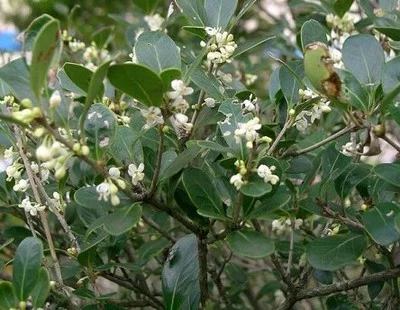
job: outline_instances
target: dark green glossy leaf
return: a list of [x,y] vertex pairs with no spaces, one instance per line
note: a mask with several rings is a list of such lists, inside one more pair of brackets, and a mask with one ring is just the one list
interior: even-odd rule
[[395,223],[395,219],[400,211],[399,207],[392,203],[379,203],[363,213],[362,218],[365,228],[376,243],[387,246],[400,239],[400,232],[396,230]]
[[245,195],[251,197],[257,197],[255,198],[261,197],[272,191],[272,187],[270,183],[266,183],[261,179],[254,179],[243,185],[240,189],[241,192]]
[[37,102],[35,95],[31,87],[30,82],[29,76],[30,76],[27,66],[22,58],[18,58],[1,67],[0,70],[0,98],[11,94],[20,100],[27,98],[31,99],[33,103]]
[[368,111],[368,104],[369,100],[367,91],[363,88],[361,84],[352,73],[346,70],[336,70],[342,82],[342,93],[344,97],[348,99],[350,103],[354,108],[359,109],[363,111]]
[[366,164],[360,164],[354,163],[349,166],[346,171],[335,180],[335,187],[338,194],[343,199],[349,194],[351,190],[369,176],[371,172],[371,167]]
[[167,310],[175,310],[198,309],[200,301],[199,271],[198,248],[196,236],[192,234],[178,240],[176,244],[171,249],[163,268],[162,277],[162,287],[164,299],[164,304]]
[[196,207],[199,214],[208,217],[220,219],[226,219],[225,212],[220,198],[213,184],[210,176],[203,171],[199,169],[191,168],[187,168],[183,173],[182,178],[182,182],[189,197],[192,202]]
[[140,204],[134,204],[128,207],[120,208],[116,211],[104,217],[103,222],[104,229],[112,235],[117,236],[129,231],[138,223],[141,217],[142,212],[142,208]]
[[[68,62],[64,64],[63,69],[69,80],[73,83],[80,89],[85,92],[85,95],[87,95],[91,81],[93,76],[93,72],[82,65],[73,63],[68,63]],[[65,83],[66,85],[68,87],[68,83]]]
[[47,79],[48,71],[53,60],[53,57],[60,40],[59,35],[59,31],[60,25],[58,20],[53,19],[43,26],[39,33],[37,35],[34,42],[32,53],[32,59],[30,67],[30,78],[32,89],[38,99],[40,98],[42,88],[45,86],[45,82]]
[[21,242],[17,249],[14,260],[13,267],[13,283],[14,289],[18,299],[21,301],[25,301],[31,293],[37,281],[41,264],[41,260],[43,255],[43,246],[40,240],[36,238],[32,237],[28,237]]
[[328,44],[327,38],[327,34],[325,29],[320,23],[315,20],[312,19],[307,21],[302,25],[301,32],[301,39],[303,50],[308,44],[316,42],[321,42],[325,44]]
[[32,298],[32,303],[35,308],[38,308],[43,307],[46,302],[48,296],[50,292],[50,277],[48,272],[46,268],[42,267],[39,272],[39,275],[35,286],[33,289],[31,294]]
[[135,130],[129,127],[120,125],[116,127],[115,134],[111,145],[109,150],[113,155],[115,159],[118,163],[127,165],[131,163],[136,163],[137,165],[143,162],[144,155],[140,139]]
[[180,70],[181,66],[181,60],[179,50],[178,48],[172,39],[162,31],[158,31],[154,32],[145,32],[140,35],[134,47],[134,52],[137,59],[138,63],[148,67],[160,74],[163,70],[174,68]]
[[135,99],[149,106],[160,106],[163,102],[163,84],[161,78],[156,73],[149,69],[140,65],[131,63],[124,64],[120,64],[111,66],[108,71],[108,77],[112,85]]
[[240,231],[236,231],[228,235],[226,239],[229,247],[235,255],[245,257],[249,257],[254,259],[263,258],[273,253],[275,249],[274,242],[259,232],[248,230],[242,230]]
[[400,165],[396,164],[382,164],[375,166],[374,170],[375,174],[379,176],[382,179],[389,183],[394,185],[398,187],[400,187]]
[[238,2],[238,0],[205,0],[205,8],[208,22],[208,26],[215,28],[221,28],[223,31],[227,27],[234,13],[235,13]]
[[138,259],[138,263],[139,265],[143,265],[150,261],[153,258],[159,255],[170,243],[171,242],[165,239],[160,238],[155,240],[151,240],[145,243],[137,250],[139,258]]
[[349,37],[344,43],[342,52],[343,56],[343,61],[346,68],[363,84],[376,84],[380,83],[381,79],[383,66],[385,62],[383,49],[378,41],[372,35],[362,34]]
[[345,13],[349,10],[352,5],[354,1],[355,0],[335,0],[333,4],[334,9],[336,13],[339,17],[343,17]]
[[347,234],[345,235],[338,235],[325,237],[313,240],[306,248],[306,256],[308,261],[313,267],[317,269],[331,271],[336,270],[356,262],[368,245],[366,237],[362,235]]
[[90,80],[88,91],[86,99],[86,104],[91,104],[97,97],[100,101],[101,100],[104,92],[104,87],[103,82],[107,74],[108,69],[111,62],[112,61],[108,61],[97,68]]

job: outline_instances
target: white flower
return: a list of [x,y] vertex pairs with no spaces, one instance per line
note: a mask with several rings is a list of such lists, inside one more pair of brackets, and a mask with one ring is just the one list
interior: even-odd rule
[[277,219],[272,221],[272,230],[275,231],[281,231],[285,229],[285,225],[283,225],[283,221],[281,219]]
[[[301,227],[303,223],[303,220],[299,218],[297,219],[295,219],[295,223],[294,228],[296,230],[300,229],[300,225]],[[291,226],[292,225],[291,223],[291,219],[286,219],[285,223],[287,226]]]
[[244,112],[250,112],[255,111],[256,107],[257,99],[258,98],[252,99],[252,95],[249,99],[244,100],[242,104],[242,108]]
[[303,132],[303,133],[307,130],[308,126],[308,122],[306,118],[297,116],[299,117],[296,118],[296,122],[295,124],[296,128],[299,132]]
[[183,125],[187,123],[188,123],[188,116],[187,116],[183,114],[179,113],[175,115],[175,118],[177,122],[181,125]]
[[243,176],[239,173],[234,175],[230,178],[230,183],[234,185],[237,190],[239,190],[244,183]]
[[35,174],[39,173],[39,167],[37,163],[35,162],[31,162],[30,166],[32,170]]
[[178,113],[174,115],[175,124],[178,128],[178,130],[182,130],[187,133],[190,133],[193,127],[193,124],[189,122],[188,116],[185,115],[181,113]]
[[172,1],[169,6],[167,16],[167,20],[174,12],[174,5],[173,1]]
[[72,52],[76,53],[77,52],[86,48],[85,43],[82,42],[75,39],[73,41],[69,41],[68,44],[68,45]]
[[132,184],[136,186],[139,182],[143,180],[145,175],[144,176],[143,170],[144,172],[144,165],[142,162],[138,167],[134,164],[130,164],[128,167],[128,174],[131,176],[132,180]]
[[112,177],[119,178],[120,176],[120,170],[118,169],[119,168],[113,167],[109,169],[109,175]]
[[275,185],[279,182],[279,178],[278,176],[273,174],[273,170],[274,172],[276,169],[276,167],[274,166],[269,167],[265,165],[261,165],[257,168],[257,172],[260,177],[263,178],[264,182],[267,183],[272,183],[270,184]]
[[204,104],[210,108],[214,108],[216,104],[216,103],[215,99],[211,98],[205,98],[204,100]]
[[40,205],[36,203],[32,204],[32,203],[29,199],[29,196],[22,200],[22,201],[18,206],[18,207],[23,208],[25,212],[29,213],[33,216],[36,216],[38,212],[45,210],[46,207],[42,205]]
[[233,54],[237,46],[237,45],[234,41],[233,35],[226,32],[221,33],[219,29],[214,29],[206,26],[206,32],[212,35],[213,37],[212,41],[209,47],[209,50],[207,55],[207,59],[213,63],[217,64],[221,64],[226,62],[230,62],[230,58]]
[[261,129],[261,124],[259,124],[260,120],[257,116],[246,123],[238,123],[238,128],[235,130],[234,135],[236,143],[240,143],[243,136],[246,140],[251,142],[257,139],[258,135],[257,130]]
[[164,22],[164,18],[159,14],[154,14],[156,15],[148,15],[144,17],[144,19],[148,25],[151,31],[157,31],[162,29],[162,26]]
[[221,29],[210,27],[205,27],[205,29],[206,33],[210,36],[213,36],[217,34],[220,30]]
[[189,95],[193,93],[193,88],[189,87],[187,87],[183,81],[176,79],[171,82],[171,86],[173,90],[174,91],[168,92],[167,91],[167,96],[171,99],[176,100],[174,99],[178,99],[181,97]]
[[13,179],[18,180],[21,178],[21,171],[22,165],[16,162],[6,168],[7,179],[5,180],[10,181]]
[[4,159],[9,159],[13,157],[13,148],[11,145],[11,147],[5,150],[4,153]]
[[29,184],[27,180],[25,179],[21,179],[13,186],[13,190],[16,191],[24,192],[29,188]]
[[99,200],[101,200],[108,201],[109,195],[110,197],[111,191],[110,185],[108,182],[104,182],[96,186],[96,190],[99,195],[98,201]]
[[51,108],[55,108],[59,106],[61,104],[62,100],[60,93],[57,89],[56,91],[53,92],[49,100],[49,104]]
[[344,154],[346,156],[353,157],[357,155],[357,147],[353,142],[349,142],[342,146],[342,154]]
[[152,106],[147,110],[141,110],[142,117],[143,116],[146,120],[146,127],[148,128],[154,125],[155,124],[163,124],[164,122],[164,120],[162,114],[161,109],[157,107]]
[[258,78],[258,76],[253,74],[245,74],[245,84],[248,86],[250,86],[256,82]]

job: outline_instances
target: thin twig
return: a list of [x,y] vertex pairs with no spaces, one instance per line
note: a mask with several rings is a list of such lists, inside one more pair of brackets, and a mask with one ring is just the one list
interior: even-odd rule
[[289,255],[288,260],[287,271],[287,275],[290,279],[291,275],[291,269],[293,261],[294,247],[294,240],[295,224],[295,220],[292,216],[291,218],[291,225],[290,242]]
[[172,243],[176,243],[176,239],[171,236],[168,232],[163,229],[156,223],[151,219],[144,215],[143,214],[142,218],[145,223],[157,231],[167,239],[171,241]]
[[199,276],[200,288],[200,298],[202,307],[205,308],[206,306],[207,300],[209,299],[208,284],[208,277],[207,258],[207,254],[208,250],[207,245],[207,241],[206,236],[202,235],[204,236],[198,236],[197,240],[198,242],[198,255],[200,272]]
[[77,239],[73,234],[69,226],[64,217],[59,211],[57,207],[52,200],[51,200],[37,176],[34,176],[37,186],[42,195],[42,196],[46,201],[47,205],[48,205],[50,210],[54,213],[63,229],[67,235],[70,240],[72,244],[76,249],[79,254],[80,250],[80,246]]
[[356,128],[358,128],[354,125],[353,125],[349,127],[346,127],[332,135],[325,139],[315,144],[303,149],[296,151],[290,151],[286,153],[283,154],[283,156],[298,156],[307,153],[316,149],[330,142],[335,140],[344,135],[352,131]]
[[[60,265],[57,256],[51,234],[47,218],[47,212],[43,210],[39,212],[40,217],[45,233],[48,245],[54,266],[57,282],[63,286],[63,282]],[[24,151],[23,146],[21,135],[19,128],[15,127],[15,135],[17,140],[18,150],[23,162],[35,200],[39,205],[42,205],[40,197],[35,180],[34,179],[34,174],[32,170],[28,159]]]
[[270,157],[275,150],[288,129],[293,125],[294,121],[294,119],[293,118],[289,118],[285,123],[284,126],[269,149],[266,155]]

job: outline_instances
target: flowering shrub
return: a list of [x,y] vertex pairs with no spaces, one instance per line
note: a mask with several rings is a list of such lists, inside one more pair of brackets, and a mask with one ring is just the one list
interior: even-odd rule
[[[396,1],[381,1],[378,8],[367,1],[291,2],[295,22],[279,23],[272,35],[255,31],[251,39],[241,28],[250,18],[263,25],[262,5],[254,0],[175,0],[165,11],[156,0],[133,1],[137,15],[129,23],[113,15],[117,28],[102,27],[86,42],[70,24],[68,30],[49,14],[37,17],[23,33],[23,55],[0,66],[0,141],[7,166],[0,174],[1,256],[0,309],[122,309],[139,308],[166,309],[323,309],[399,309],[400,303],[399,285],[400,193],[399,137],[400,113],[400,60],[398,56],[400,28]],[[123,27],[127,41],[120,47],[113,39]]]

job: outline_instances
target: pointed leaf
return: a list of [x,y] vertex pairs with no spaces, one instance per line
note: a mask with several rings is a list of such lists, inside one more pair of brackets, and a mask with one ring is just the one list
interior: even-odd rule
[[274,242],[259,232],[248,230],[243,230],[241,231],[236,231],[228,235],[227,242],[229,247],[235,255],[243,257],[249,257],[254,259],[263,258],[273,253],[275,250]]
[[28,237],[21,242],[17,249],[14,260],[13,267],[13,283],[14,289],[18,299],[21,301],[25,301],[27,299],[35,285],[38,278],[41,264],[41,260],[43,255],[43,246],[40,240],[36,238],[32,237]]
[[162,287],[165,306],[167,310],[199,309],[200,299],[199,270],[198,249],[196,236],[192,234],[178,240],[176,244],[171,249],[163,268],[162,277]]
[[104,229],[112,235],[117,236],[129,231],[138,223],[141,217],[142,212],[142,208],[140,204],[133,204],[132,206],[121,208],[114,212],[108,215],[103,219],[104,223]]
[[110,66],[108,73],[108,77],[112,85],[116,88],[122,91],[133,98],[149,106],[160,106],[163,102],[163,84],[161,78],[155,73],[149,69],[140,65],[129,63],[121,64]]
[[48,296],[50,292],[50,279],[49,274],[46,268],[42,267],[39,272],[39,275],[35,286],[31,294],[32,299],[32,303],[35,308],[38,308],[43,307],[46,302]]

